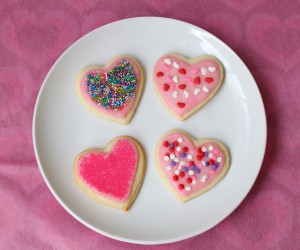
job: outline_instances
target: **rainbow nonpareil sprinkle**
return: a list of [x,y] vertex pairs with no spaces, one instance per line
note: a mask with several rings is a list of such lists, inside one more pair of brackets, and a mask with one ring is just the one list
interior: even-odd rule
[[137,86],[137,78],[134,72],[133,65],[124,59],[110,71],[106,73],[99,73],[93,72],[87,75],[86,80],[86,86],[90,95],[91,95],[93,101],[102,106],[108,109],[115,110],[121,110],[130,100],[130,98],[135,98],[135,93]]

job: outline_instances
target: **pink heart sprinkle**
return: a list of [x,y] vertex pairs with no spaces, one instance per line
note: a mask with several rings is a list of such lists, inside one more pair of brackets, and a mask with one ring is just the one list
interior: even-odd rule
[[189,82],[192,80],[188,77],[184,77],[183,80]]
[[171,77],[169,75],[167,78],[167,82],[170,83],[174,82],[173,81]]
[[196,69],[192,69],[191,72],[193,74],[197,74],[199,71],[199,69],[195,68]]
[[190,167],[190,163],[186,163],[185,165],[186,167]]
[[212,159],[215,160],[216,160],[217,156],[216,158],[216,155],[213,155]]
[[195,103],[195,100],[193,98],[189,98],[187,101],[188,103],[193,104]]
[[180,153],[178,152],[176,152],[176,156],[179,157],[180,155]]
[[198,165],[197,163],[197,167],[201,169],[203,166],[203,165],[199,163]]
[[219,149],[217,148],[215,148],[214,151],[215,154],[218,154],[219,153]]
[[170,91],[174,91],[175,87],[175,85],[176,84],[172,83],[170,85]]
[[164,69],[165,71],[169,71],[171,69],[170,66],[166,65],[164,65]]

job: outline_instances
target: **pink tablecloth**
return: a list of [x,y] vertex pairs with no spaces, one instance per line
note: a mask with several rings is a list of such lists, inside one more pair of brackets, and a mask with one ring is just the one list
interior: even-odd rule
[[226,219],[214,228],[203,234],[181,242],[154,247],[150,249],[267,249],[299,249],[300,237],[300,147],[300,1],[244,0],[176,0],[172,1],[162,0],[127,1],[105,0],[64,0],[42,1],[0,0],[0,186],[0,249],[26,248],[51,249],[91,249],[97,247],[103,249],[141,249],[141,246],[119,242],[98,234],[79,223],[60,206],[48,189],[40,173],[34,156],[31,135],[32,116],[36,96],[46,74],[54,62],[65,49],[80,37],[97,27],[116,20],[138,16],[164,16],[189,22],[205,29],[214,34],[227,43],[244,61],[256,79],[265,104],[268,123],[268,138],[266,156],[259,176],[251,192],[240,206]]

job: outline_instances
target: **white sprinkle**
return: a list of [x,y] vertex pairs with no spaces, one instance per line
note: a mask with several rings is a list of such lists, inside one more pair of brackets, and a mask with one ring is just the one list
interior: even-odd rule
[[179,64],[177,62],[173,62],[174,69],[175,68],[179,68]]
[[206,162],[205,161],[201,161],[202,166],[206,166]]
[[217,157],[217,162],[220,162],[218,163],[222,162],[223,158],[222,160],[222,157]]
[[197,181],[196,180],[192,180],[192,184],[195,185],[197,184]]
[[191,192],[191,187],[189,186],[187,186],[186,185],[185,190],[189,192],[190,190]]
[[180,171],[177,169],[176,171],[175,169],[175,174],[178,175],[179,175]]
[[168,65],[171,65],[171,60],[167,58],[163,61]]
[[216,67],[208,67],[208,69],[210,72],[214,72],[216,69]]
[[171,169],[171,166],[167,166],[166,169],[168,171],[172,170]]
[[180,152],[182,148],[179,146],[176,148],[176,151]]
[[209,177],[207,176],[209,175],[205,174],[201,177],[207,179]]
[[170,158],[168,156],[164,156],[164,160],[167,161],[169,161]]
[[179,165],[178,168],[179,170],[183,167]]
[[171,160],[175,159],[175,155],[173,154],[171,154],[170,157],[170,159],[173,159]]
[[204,183],[206,182],[206,179],[205,178],[201,178],[201,182]]
[[212,145],[210,145],[209,148],[210,151],[214,150],[214,146]]
[[177,164],[179,162],[179,158],[175,158],[174,160]]
[[194,95],[198,95],[200,93],[201,89],[199,88],[195,88],[194,91]]
[[201,68],[201,72],[203,76],[206,74],[206,69],[205,68]]
[[182,144],[183,140],[182,138],[178,138],[177,140],[180,144],[181,142]]
[[180,161],[180,165],[183,166],[185,165],[185,161]]
[[211,158],[213,157],[213,153],[209,153],[208,157]]
[[206,85],[205,87],[204,85],[203,90],[203,91],[208,93],[209,91],[209,90]]
[[189,96],[189,92],[185,90],[184,89],[184,94],[185,98],[188,98]]
[[190,153],[188,156],[187,154],[187,159],[191,160],[193,157]]
[[193,175],[194,173],[194,171],[192,170],[190,170],[188,171],[189,175]]
[[178,76],[176,74],[173,78],[173,81],[176,83],[178,83],[179,79],[178,81]]
[[207,148],[206,147],[202,147],[202,152],[206,152],[207,150]]
[[173,98],[175,98],[176,100],[178,92],[176,91],[175,90],[172,94]]

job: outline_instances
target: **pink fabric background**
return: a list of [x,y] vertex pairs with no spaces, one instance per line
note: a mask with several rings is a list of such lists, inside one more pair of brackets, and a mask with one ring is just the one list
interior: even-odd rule
[[[0,7],[0,186],[0,249],[28,248],[49,249],[91,249],[95,248],[106,249],[288,249],[297,249],[300,245],[300,115],[300,1],[247,0],[176,0],[172,1],[160,0],[127,1],[107,0],[69,0],[37,1],[0,0]],[[48,70],[63,51],[79,38],[95,28],[113,21],[136,16],[160,16],[174,18],[192,23],[209,31],[227,43],[244,61],[256,79],[265,104],[268,123],[268,138],[266,154],[260,174],[251,192],[239,207],[226,219],[214,228],[199,236],[176,243],[152,247],[135,245],[116,241],[96,233],[79,223],[61,207],[47,188],[38,168],[33,151],[31,132],[33,110],[38,91]]]

